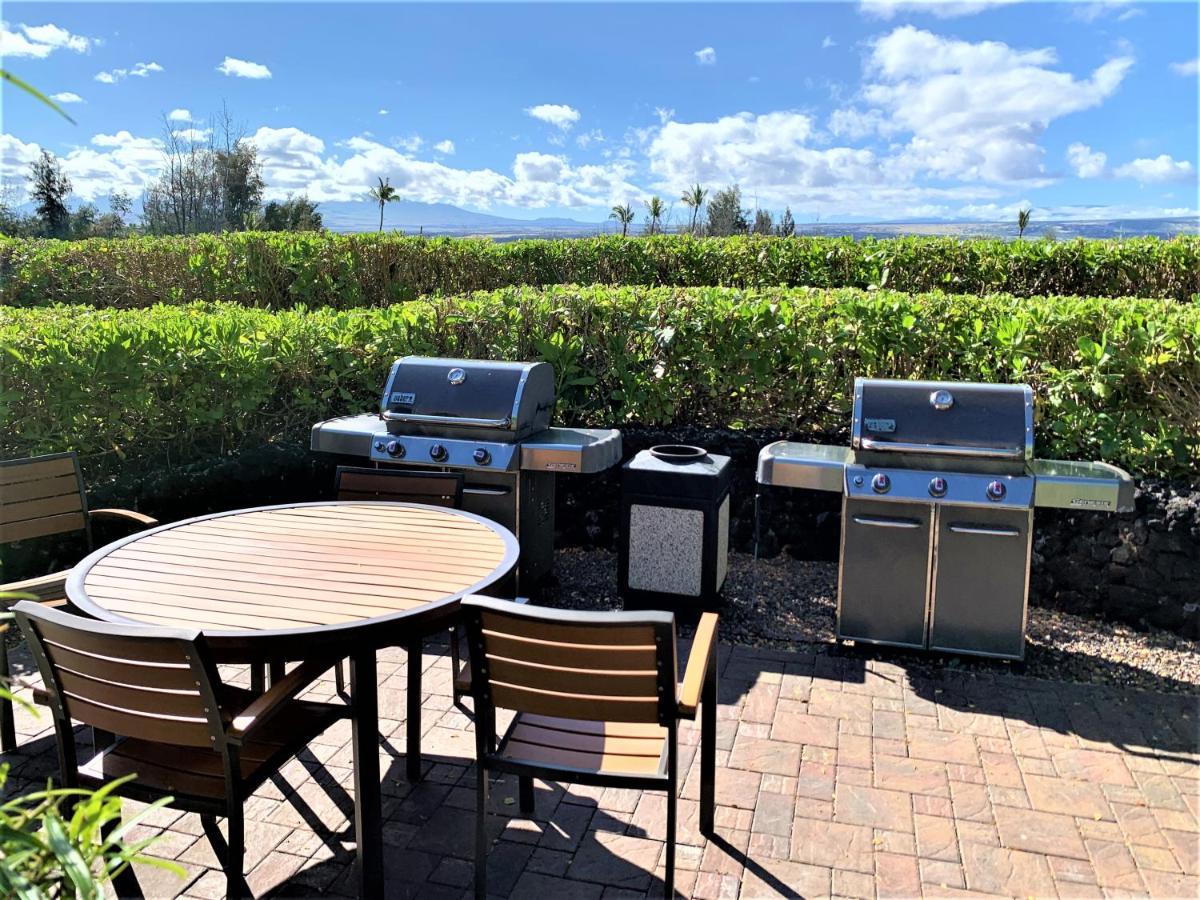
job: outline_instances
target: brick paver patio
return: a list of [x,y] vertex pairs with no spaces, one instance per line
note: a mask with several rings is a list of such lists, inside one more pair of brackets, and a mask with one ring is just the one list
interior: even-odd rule
[[[931,678],[906,670],[904,656],[875,659],[847,651],[786,653],[722,647],[715,841],[698,835],[698,729],[684,730],[686,779],[681,806],[678,890],[695,898],[981,896],[1121,896],[1196,897],[1200,892],[1200,777],[1196,698],[1021,678],[997,666],[994,673],[969,675],[947,668]],[[536,818],[519,817],[514,779],[495,788],[488,884],[497,897],[616,899],[660,895],[666,805],[662,794],[538,784]],[[382,760],[388,896],[470,897],[474,801],[471,718],[452,704],[445,648],[427,648],[424,708],[425,781],[412,787],[404,779],[404,656],[399,650],[381,653]],[[341,722],[249,801],[247,871],[253,893],[306,896],[353,893],[349,726]],[[162,838],[153,851],[186,867],[185,880],[151,868],[138,873],[146,896],[221,897],[225,883],[196,816],[161,811],[152,821]],[[17,713],[23,747],[13,755],[11,789],[24,790],[57,771],[49,717]],[[322,691],[333,696],[332,677]]]

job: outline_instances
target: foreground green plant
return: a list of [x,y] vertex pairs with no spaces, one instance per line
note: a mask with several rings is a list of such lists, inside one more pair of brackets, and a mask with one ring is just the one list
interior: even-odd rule
[[493,241],[372,235],[234,233],[183,238],[95,239],[71,242],[0,238],[0,304],[28,306],[62,302],[124,308],[196,301],[228,301],[259,308],[384,306],[430,294],[453,294],[512,286],[568,283],[661,286],[790,286],[884,288],[914,292],[937,290],[980,294],[1001,291],[1018,296],[1052,295],[1165,297],[1183,301],[1200,293],[1200,238],[1003,242],[998,240],[941,238],[853,239],[814,237],[764,237],[696,238],[676,235],[631,239],[614,236],[586,239],[518,241],[499,245]]
[[92,478],[118,470],[127,477],[273,442],[307,443],[309,427],[320,418],[373,409],[389,362],[406,353],[504,359],[546,359],[554,364],[560,389],[556,421],[576,425],[729,426],[828,436],[845,428],[854,376],[1029,382],[1038,394],[1037,446],[1040,457],[1105,459],[1141,474],[1200,476],[1200,305],[1148,299],[976,296],[853,290],[563,287],[517,288],[394,305],[385,309],[261,311],[228,303],[118,311],[75,306],[0,310],[0,344],[7,348],[6,377],[0,396],[0,451],[7,458],[76,448]]

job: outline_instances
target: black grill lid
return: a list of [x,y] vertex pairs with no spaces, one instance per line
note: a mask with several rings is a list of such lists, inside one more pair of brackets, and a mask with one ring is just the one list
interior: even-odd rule
[[393,432],[458,435],[448,429],[470,429],[473,433],[496,432],[491,439],[517,439],[547,428],[555,400],[553,368],[547,363],[511,362],[419,357],[412,356],[398,359],[391,368],[381,401],[381,413]]
[[1025,462],[1033,458],[1033,395],[1030,387],[1022,385],[871,379],[856,379],[852,423],[852,447],[859,451],[964,457]]

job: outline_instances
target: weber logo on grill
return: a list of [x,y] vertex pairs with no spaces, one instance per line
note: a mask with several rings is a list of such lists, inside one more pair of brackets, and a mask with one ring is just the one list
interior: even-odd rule
[[411,406],[415,404],[416,396],[415,392],[391,392],[389,399],[389,405],[404,405]]
[[867,431],[878,434],[885,433],[894,433],[896,430],[896,420],[889,418],[867,418],[863,420]]

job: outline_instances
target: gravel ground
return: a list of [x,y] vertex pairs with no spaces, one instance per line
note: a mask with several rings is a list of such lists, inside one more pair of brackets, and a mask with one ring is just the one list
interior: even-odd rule
[[[837,570],[835,563],[798,561],[782,557],[760,561],[746,554],[733,553],[721,608],[721,639],[729,643],[789,650],[802,643],[808,652],[845,653],[885,657],[902,663],[915,673],[949,666],[962,671],[1003,672],[1014,667],[1003,661],[961,657],[941,657],[885,648],[840,649],[834,642]],[[1174,693],[1195,693],[1200,685],[1200,643],[1165,631],[1138,631],[1122,624],[1031,606],[1024,675],[1052,680],[1102,684]],[[537,601],[543,605],[575,609],[620,609],[616,578],[616,554],[607,551],[568,549],[557,552],[554,576]]]

